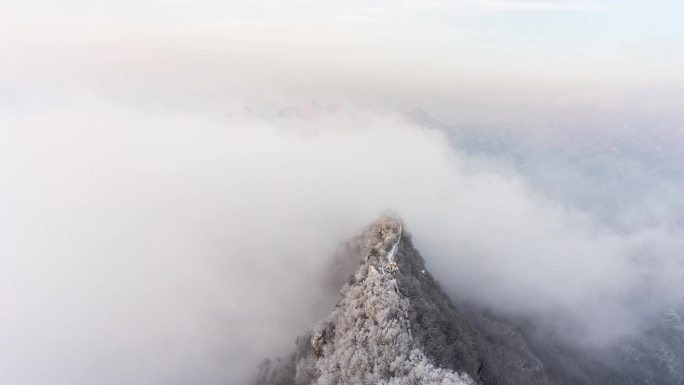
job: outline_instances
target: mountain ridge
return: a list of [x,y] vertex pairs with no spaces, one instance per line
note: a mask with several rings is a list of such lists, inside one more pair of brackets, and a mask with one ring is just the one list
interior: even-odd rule
[[[415,248],[402,220],[393,216],[382,216],[347,244],[348,248],[361,262],[340,291],[340,299],[329,316],[297,339],[295,352],[282,359],[263,361],[253,385],[412,384],[471,385],[536,384],[621,384],[684,384],[684,369],[677,362],[678,357],[684,357],[684,346],[666,344],[666,332],[652,335],[650,340],[627,343],[610,352],[617,358],[604,359],[603,354],[595,354],[547,340],[536,333],[534,325],[526,325],[523,321],[506,318],[472,304],[456,303],[449,298],[425,267],[425,260]],[[677,319],[679,313],[672,313],[670,319]]]

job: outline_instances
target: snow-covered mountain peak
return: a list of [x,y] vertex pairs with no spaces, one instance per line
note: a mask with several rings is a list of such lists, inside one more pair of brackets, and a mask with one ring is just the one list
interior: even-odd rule
[[[532,320],[511,318],[473,304],[452,301],[442,290],[427,269],[423,258],[415,248],[402,220],[392,216],[383,216],[367,227],[357,236],[348,242],[349,257],[362,262],[340,290],[340,298],[328,317],[316,323],[314,327],[296,340],[296,350],[285,358],[263,361],[254,385],[346,385],[371,384],[398,385],[435,384],[448,385],[481,384],[486,385],[521,384],[534,385],[607,384],[611,385],[684,384],[684,346],[673,336],[671,324],[657,325],[642,336],[602,351],[588,350],[556,341],[538,333]],[[672,313],[668,320],[679,325],[679,314]]]

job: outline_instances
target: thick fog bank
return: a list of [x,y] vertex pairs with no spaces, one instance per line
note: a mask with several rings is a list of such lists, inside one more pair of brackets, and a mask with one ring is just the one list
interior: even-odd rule
[[[280,115],[236,108],[205,113],[189,109],[137,108],[87,96],[22,101],[24,107],[0,108],[0,210],[0,384],[133,384],[242,383],[253,374],[259,360],[289,350],[295,336],[329,311],[338,294],[327,283],[334,254],[341,243],[386,209],[401,214],[429,268],[453,298],[468,299],[515,315],[533,315],[556,331],[582,343],[607,344],[642,329],[652,315],[684,294],[684,267],[681,223],[663,216],[634,228],[614,227],[597,214],[535,187],[517,168],[454,148],[443,130],[422,127],[398,114],[345,107],[285,109]],[[617,167],[624,160],[618,156],[610,161]],[[569,169],[558,166],[558,179]],[[656,209],[668,211],[667,199]],[[618,200],[623,191],[611,191]]]

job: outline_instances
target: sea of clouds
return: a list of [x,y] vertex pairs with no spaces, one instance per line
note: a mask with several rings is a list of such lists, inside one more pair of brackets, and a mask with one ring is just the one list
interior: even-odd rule
[[[20,384],[122,384],[241,383],[249,379],[261,359],[288,351],[295,336],[328,313],[338,294],[325,281],[339,245],[388,209],[401,215],[433,274],[452,297],[476,302],[518,316],[530,316],[581,343],[605,345],[642,330],[661,309],[679,300],[684,291],[681,225],[669,215],[615,225],[603,212],[586,209],[574,199],[561,199],[544,188],[546,179],[528,175],[511,160],[471,153],[452,139],[448,129],[421,126],[397,112],[342,106],[321,108],[318,104],[259,113],[241,107],[210,111],[167,108],[141,108],[93,94],[65,93],[49,101],[25,98],[23,109],[5,105],[0,116],[0,173],[4,184],[0,192],[0,382]],[[666,185],[676,190],[680,185],[663,176],[653,182],[652,198]],[[553,169],[555,176],[573,171],[573,160]],[[631,203],[631,210],[654,213],[652,206]],[[618,156],[611,160],[613,166],[635,161]],[[611,194],[629,194],[627,187],[619,186]],[[601,195],[609,187],[597,185]]]
[[[316,12],[303,17],[300,8],[263,1],[254,10],[244,2],[96,2],[85,7],[81,2],[43,3],[36,1],[3,5],[0,15],[0,383],[19,385],[221,384],[246,383],[262,359],[290,351],[296,336],[329,313],[340,290],[329,282],[339,246],[384,212],[399,213],[433,274],[453,299],[472,301],[513,316],[532,319],[559,338],[590,347],[606,346],[643,331],[664,308],[680,303],[684,290],[684,200],[681,91],[666,70],[656,74],[626,64],[622,71],[639,77],[611,77],[604,69],[629,60],[584,63],[588,56],[561,53],[550,65],[505,41],[482,45],[493,31],[474,28],[464,18],[462,28],[444,36],[451,19],[436,24],[414,4],[381,2],[376,7],[340,5],[331,9],[316,1]],[[405,113],[419,106],[438,113],[448,125]],[[464,42],[458,51],[431,42]],[[442,14],[443,2],[431,2],[434,16]]]

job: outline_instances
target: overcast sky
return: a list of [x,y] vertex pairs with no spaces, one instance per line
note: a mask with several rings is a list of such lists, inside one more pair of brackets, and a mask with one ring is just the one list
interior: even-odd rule
[[132,82],[147,98],[170,98],[187,93],[259,103],[359,100],[404,108],[424,107],[446,120],[487,120],[489,106],[499,106],[501,120],[530,114],[531,106],[554,107],[565,106],[629,110],[646,103],[650,109],[668,107],[680,99],[684,85],[684,27],[679,19],[684,7],[679,1],[591,0],[320,1],[140,1],[28,1],[5,1],[0,8],[0,55],[0,95],[32,87],[34,92],[67,85],[116,96]]

